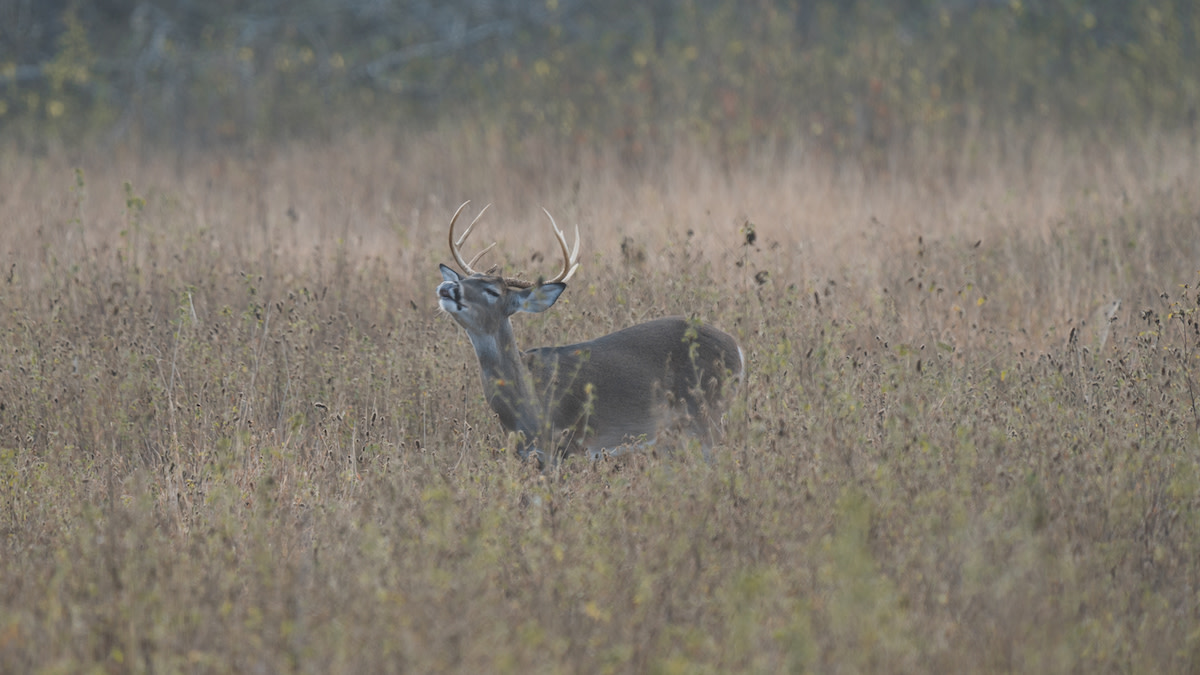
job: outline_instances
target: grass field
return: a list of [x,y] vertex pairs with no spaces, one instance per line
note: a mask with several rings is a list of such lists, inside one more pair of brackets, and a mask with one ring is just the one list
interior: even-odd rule
[[[1050,135],[911,151],[870,170],[814,153],[761,151],[734,167],[684,144],[632,168],[602,154],[565,155],[534,141],[513,149],[486,134],[457,130],[415,135],[348,136],[335,143],[176,157],[0,153],[0,221],[4,242],[0,286],[0,672],[81,672],[1197,672],[1200,668],[1200,153],[1191,139],[1155,135],[1083,145]],[[435,307],[448,216],[464,200],[495,203],[476,239],[501,241],[492,259],[530,276],[555,270],[554,241],[538,207],[582,229],[583,266],[554,310],[514,322],[526,347],[584,339],[669,313],[697,316],[738,337],[749,367],[710,465],[695,447],[593,463],[574,458],[546,476],[513,458],[483,396],[467,336]]]

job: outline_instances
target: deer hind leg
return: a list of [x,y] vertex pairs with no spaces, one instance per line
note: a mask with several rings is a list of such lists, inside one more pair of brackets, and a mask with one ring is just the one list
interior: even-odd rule
[[[685,416],[681,419],[680,430],[685,432],[687,437],[699,442],[704,460],[708,463],[712,462],[711,450],[716,436],[713,417],[709,414],[710,409],[707,404],[702,403],[698,406],[690,406]],[[683,442],[689,442],[684,437]]]
[[678,422],[676,426],[692,438],[699,442],[704,459],[708,463],[712,462],[711,448],[721,436],[721,418],[723,406],[720,379],[698,370],[696,377],[682,397],[681,405],[677,405]]

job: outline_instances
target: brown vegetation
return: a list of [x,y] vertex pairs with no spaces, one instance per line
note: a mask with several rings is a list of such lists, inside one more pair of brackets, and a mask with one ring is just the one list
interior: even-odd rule
[[[982,140],[895,157],[894,172],[795,149],[725,165],[687,144],[633,169],[604,154],[564,157],[530,140],[514,145],[458,128],[409,137],[381,134],[258,152],[253,158],[195,154],[180,164],[118,154],[0,158],[0,219],[5,229],[0,295],[0,671],[375,672],[862,672],[1183,672],[1200,670],[1200,337],[1196,322],[1200,224],[1197,151],[1186,138],[1149,136],[1084,147],[1050,133],[1018,144]],[[473,356],[461,330],[435,309],[447,219],[466,198],[494,204],[488,231],[513,273],[553,267],[554,242],[538,218],[542,204],[584,233],[584,264],[554,311],[517,322],[522,345],[581,340],[663,314],[695,315],[734,334],[746,349],[749,371],[711,465],[693,448],[591,464],[575,458],[549,476],[512,458],[481,394]]]

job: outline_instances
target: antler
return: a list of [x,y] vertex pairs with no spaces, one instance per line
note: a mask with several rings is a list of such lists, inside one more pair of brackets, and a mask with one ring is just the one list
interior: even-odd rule
[[496,241],[491,244],[474,256],[469,263],[464,260],[459,249],[476,225],[490,206],[490,204],[486,205],[469,225],[456,243],[454,237],[454,230],[455,224],[460,214],[471,201],[467,200],[457,209],[452,218],[449,228],[449,244],[453,257],[462,270],[468,275],[479,274],[472,267],[487,251],[496,246]]
[[548,283],[559,282],[567,282],[579,267],[578,258],[580,240],[577,223],[575,229],[575,244],[572,251],[568,252],[568,246],[564,235],[555,222],[549,211],[543,208],[552,225],[564,259],[562,270]]
[[[460,248],[490,206],[486,205],[470,224],[456,242],[454,235],[455,224],[460,214],[471,201],[467,200],[455,212],[450,223],[448,239],[453,257],[462,270],[468,275],[480,274],[472,267],[483,255],[497,245],[495,241],[475,255],[469,263],[464,260]],[[551,223],[564,260],[562,268],[555,277],[545,283],[567,282],[579,267],[578,257],[580,240],[577,224],[575,230],[575,243],[573,248],[569,249],[565,236],[547,210],[543,209]],[[520,288],[527,288],[533,286],[533,282],[512,278],[503,278],[507,285]]]

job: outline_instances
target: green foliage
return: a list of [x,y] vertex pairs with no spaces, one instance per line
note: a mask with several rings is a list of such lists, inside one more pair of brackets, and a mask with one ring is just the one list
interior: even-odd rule
[[884,0],[740,3],[727,0],[687,0],[683,2],[539,3],[483,7],[473,3],[368,3],[311,0],[293,3],[213,3],[204,7],[128,6],[101,13],[87,3],[46,4],[33,14],[23,39],[0,48],[0,122],[31,134],[73,140],[102,131],[176,143],[321,136],[348,125],[417,124],[466,116],[513,147],[534,136],[565,149],[615,148],[627,160],[643,159],[659,143],[683,138],[705,144],[731,161],[741,160],[752,148],[788,144],[859,156],[886,166],[890,153],[951,135],[969,143],[977,133],[1052,123],[1065,133],[1194,127],[1200,88],[1196,67],[1200,9],[1190,0],[1003,2],[895,2]]

